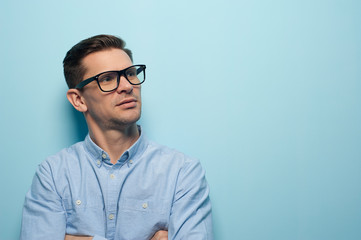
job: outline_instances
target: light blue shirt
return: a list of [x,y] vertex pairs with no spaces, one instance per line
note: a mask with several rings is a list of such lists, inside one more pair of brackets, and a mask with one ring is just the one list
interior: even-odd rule
[[149,239],[159,230],[168,230],[168,239],[213,239],[211,209],[211,205],[209,197],[209,188],[205,178],[205,173],[198,160],[188,157],[181,153],[147,140],[142,133],[137,142],[124,153],[115,165],[111,164],[109,155],[92,141],[89,135],[82,141],[46,159],[38,168],[33,180],[32,186],[26,196],[23,212],[21,235],[20,240],[41,240],[45,239],[62,240],[66,234],[94,236],[94,240],[120,240],[124,239],[145,240]]

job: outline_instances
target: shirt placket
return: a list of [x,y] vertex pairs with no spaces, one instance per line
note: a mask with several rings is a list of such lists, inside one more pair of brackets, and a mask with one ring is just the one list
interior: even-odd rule
[[119,193],[120,185],[119,187],[120,181],[119,176],[119,172],[117,169],[111,168],[109,172],[108,173],[108,203],[106,208],[107,216],[107,239],[114,239],[116,227],[117,211],[117,205]]

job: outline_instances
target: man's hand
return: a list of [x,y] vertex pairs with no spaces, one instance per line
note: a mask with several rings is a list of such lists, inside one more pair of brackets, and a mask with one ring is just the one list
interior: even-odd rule
[[91,240],[94,238],[90,236],[72,235],[65,235],[65,239],[63,240]]
[[156,232],[154,236],[150,239],[153,240],[168,240],[168,231],[164,231],[163,230]]

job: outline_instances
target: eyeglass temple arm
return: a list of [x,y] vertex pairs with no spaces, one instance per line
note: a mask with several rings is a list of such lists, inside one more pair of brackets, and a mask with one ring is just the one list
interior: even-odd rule
[[145,68],[142,66],[141,67],[137,69],[137,75],[142,72]]
[[97,78],[91,78],[87,79],[79,83],[79,84],[74,88],[79,89],[83,87],[89,83],[95,80]]

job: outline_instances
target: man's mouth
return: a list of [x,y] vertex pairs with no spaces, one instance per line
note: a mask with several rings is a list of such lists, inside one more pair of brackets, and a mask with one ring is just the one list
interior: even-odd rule
[[135,98],[131,97],[130,98],[126,98],[121,101],[121,102],[116,105],[117,106],[127,109],[128,108],[132,108],[136,107],[137,101]]

